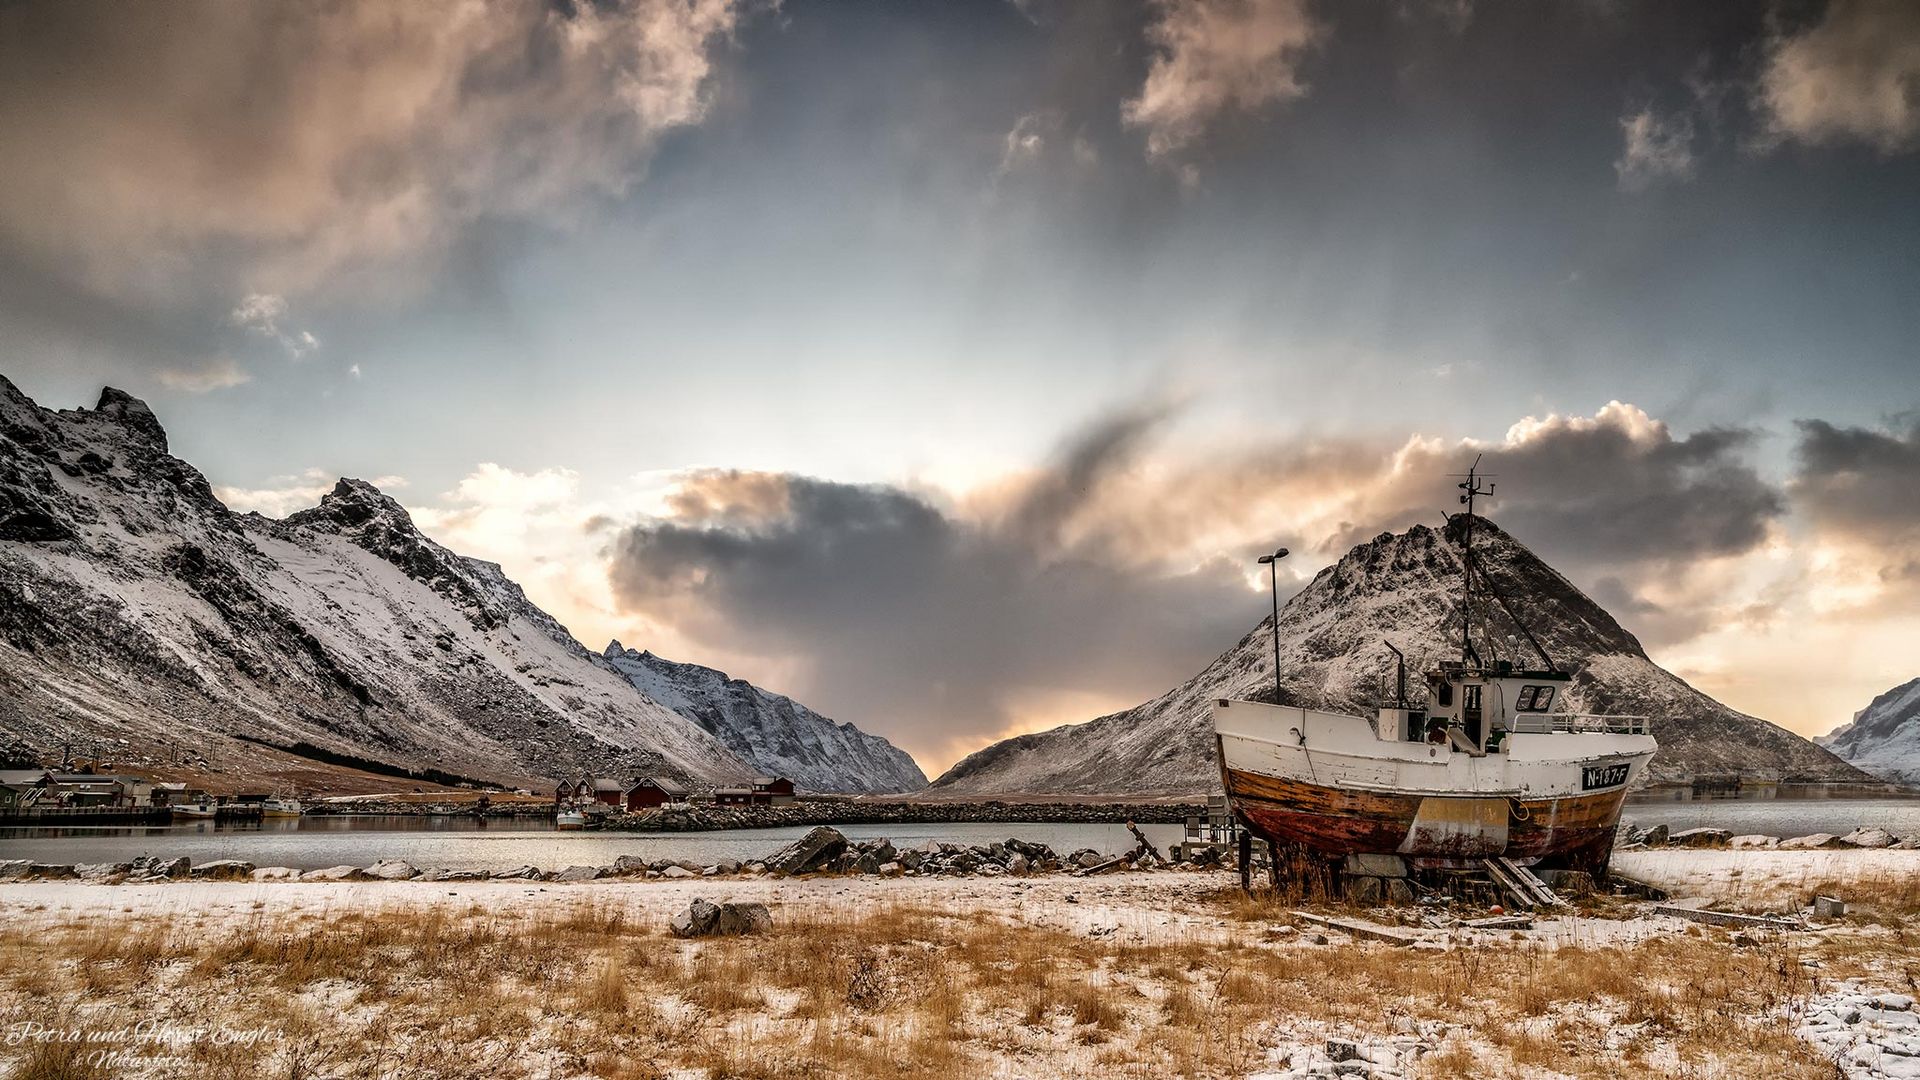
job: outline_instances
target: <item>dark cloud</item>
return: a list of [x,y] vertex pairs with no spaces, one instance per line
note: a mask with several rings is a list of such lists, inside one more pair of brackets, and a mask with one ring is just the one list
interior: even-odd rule
[[1836,426],[1820,419],[1799,421],[1800,438],[1796,448],[1797,468],[1790,487],[1796,503],[1824,539],[1855,550],[1875,567],[1883,580],[1920,587],[1920,416],[1899,417],[1888,430]]
[[1154,421],[1137,413],[1090,429],[991,521],[973,520],[906,490],[763,473],[709,472],[687,477],[675,517],[630,528],[615,542],[609,574],[618,603],[717,649],[801,659],[805,685],[787,688],[819,707],[920,750],[951,755],[1003,731],[1038,700],[1061,694],[1098,696],[1114,702],[1142,699],[1191,674],[1255,622],[1266,598],[1250,591],[1243,570],[1220,559],[1183,571],[1143,571],[1103,556],[1105,545],[1064,540],[1061,527],[1096,498],[1102,476],[1125,461]]
[[1440,512],[1458,508],[1433,481],[1444,473],[1463,472],[1476,455],[1485,454],[1481,469],[1492,475],[1496,495],[1482,507],[1561,566],[1612,569],[1677,566],[1700,559],[1744,554],[1760,545],[1787,509],[1781,492],[1761,478],[1745,456],[1755,434],[1742,429],[1712,428],[1677,439],[1666,425],[1633,406],[1615,402],[1591,416],[1522,421],[1499,444],[1418,445],[1400,453],[1392,474],[1371,499],[1372,521],[1336,539],[1336,545],[1380,526],[1406,520],[1436,520]]
[[1302,575],[1373,535],[1456,510],[1451,476],[1483,453],[1501,496],[1483,509],[1655,642],[1688,639],[1711,626],[1711,607],[1673,599],[1692,566],[1756,549],[1785,510],[1782,499],[1745,460],[1751,433],[1715,428],[1679,437],[1635,407],[1614,403],[1593,416],[1522,421],[1500,443],[1297,439],[1184,459],[1154,442],[1173,410],[1164,404],[1129,410],[1092,425],[1043,468],[959,509],[913,491],[780,474],[712,471],[688,475],[665,517],[626,530],[615,543],[610,573],[618,603],[711,650],[799,661],[805,684],[787,688],[822,707],[923,749],[953,749],[1006,728],[1034,700],[1078,693],[1140,700],[1181,681],[1256,622],[1266,599],[1247,587],[1251,555],[1286,543],[1301,553],[1293,568]]

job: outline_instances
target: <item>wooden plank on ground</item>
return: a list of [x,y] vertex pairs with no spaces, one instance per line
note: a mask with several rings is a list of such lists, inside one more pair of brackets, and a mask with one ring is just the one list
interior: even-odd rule
[[1463,921],[1460,925],[1473,929],[1484,930],[1502,930],[1531,929],[1534,921],[1528,916],[1495,916],[1491,917]]
[[1659,904],[1654,907],[1653,914],[1664,915],[1701,923],[1722,926],[1784,930],[1803,930],[1802,924],[1796,920],[1713,911],[1668,904]]
[[1410,946],[1428,940],[1421,935],[1398,927],[1389,926],[1355,918],[1322,916],[1303,911],[1294,911],[1296,916],[1310,923],[1338,930],[1358,937],[1381,941],[1398,946]]

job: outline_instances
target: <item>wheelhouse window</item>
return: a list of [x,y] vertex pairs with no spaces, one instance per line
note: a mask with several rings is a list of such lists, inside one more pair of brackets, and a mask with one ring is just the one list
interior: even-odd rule
[[1548,710],[1553,700],[1555,688],[1549,685],[1526,685],[1522,689],[1516,702],[1516,711],[1542,712]]

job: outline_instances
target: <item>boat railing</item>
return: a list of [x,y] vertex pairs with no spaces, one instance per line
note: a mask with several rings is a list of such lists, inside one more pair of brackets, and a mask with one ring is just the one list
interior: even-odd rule
[[1548,714],[1523,714],[1514,715],[1508,722],[1509,729],[1518,733],[1579,733],[1650,734],[1650,717],[1643,715],[1566,713]]

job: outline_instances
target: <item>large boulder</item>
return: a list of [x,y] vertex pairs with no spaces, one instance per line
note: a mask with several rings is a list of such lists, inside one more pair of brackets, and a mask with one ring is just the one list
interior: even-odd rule
[[299,876],[302,882],[330,882],[367,880],[367,873],[359,867],[345,864],[326,868],[306,871]]
[[876,842],[861,844],[852,869],[858,873],[867,874],[877,873],[880,866],[894,861],[898,852],[889,840],[883,839]]
[[1857,848],[1888,848],[1899,842],[1898,838],[1883,829],[1875,827],[1864,827],[1855,830],[1839,838],[1839,842],[1844,845]]
[[491,876],[493,879],[506,880],[520,879],[525,880],[539,879],[541,875],[539,868],[531,865],[523,865],[513,869],[494,872]]
[[1726,845],[1732,837],[1730,830],[1708,827],[1701,827],[1672,832],[1669,837],[1669,843],[1674,846],[1687,847],[1716,847]]
[[33,865],[31,860],[21,859],[0,860],[0,880],[14,881],[27,879]]
[[712,933],[719,916],[719,908],[703,898],[695,898],[686,910],[673,917],[670,923],[670,931],[675,936],[683,938],[702,936]]
[[228,859],[211,861],[191,867],[190,874],[195,878],[210,880],[237,880],[249,878],[255,869],[254,863]]
[[432,868],[422,872],[415,880],[422,882],[457,882],[486,880],[490,876],[487,871],[475,869]]
[[410,880],[419,876],[421,872],[407,861],[395,859],[381,859],[366,868],[366,872],[370,877],[382,880]]
[[295,881],[301,877],[301,872],[294,868],[275,866],[255,868],[250,875],[253,880],[260,881]]
[[1824,833],[1817,833],[1782,840],[1778,845],[1780,849],[1796,850],[1830,848],[1844,846],[1837,835]]
[[772,919],[767,905],[756,902],[726,903],[721,905],[713,927],[713,933],[723,935],[736,935],[766,932],[772,930]]
[[141,856],[132,861],[132,875],[136,877],[178,879],[187,877],[190,871],[190,860],[184,856],[167,859],[150,856]]
[[714,904],[702,898],[695,898],[685,911],[674,917],[670,924],[670,930],[675,936],[686,938],[713,935],[736,935],[766,932],[772,928],[771,913],[765,904],[756,902]]
[[648,860],[640,856],[632,855],[621,855],[615,859],[611,867],[612,873],[618,876],[634,876],[644,874],[648,869],[652,868]]
[[1729,846],[1736,849],[1745,849],[1758,848],[1762,849],[1778,847],[1780,843],[1779,838],[1765,834],[1743,834],[1732,837],[1729,842]]
[[839,831],[827,826],[816,826],[804,836],[776,852],[765,860],[768,870],[789,875],[804,873],[818,868],[841,855],[847,849],[847,839]]
[[552,880],[559,882],[577,882],[594,880],[601,876],[602,872],[601,868],[597,866],[581,865],[570,865],[554,874]]

